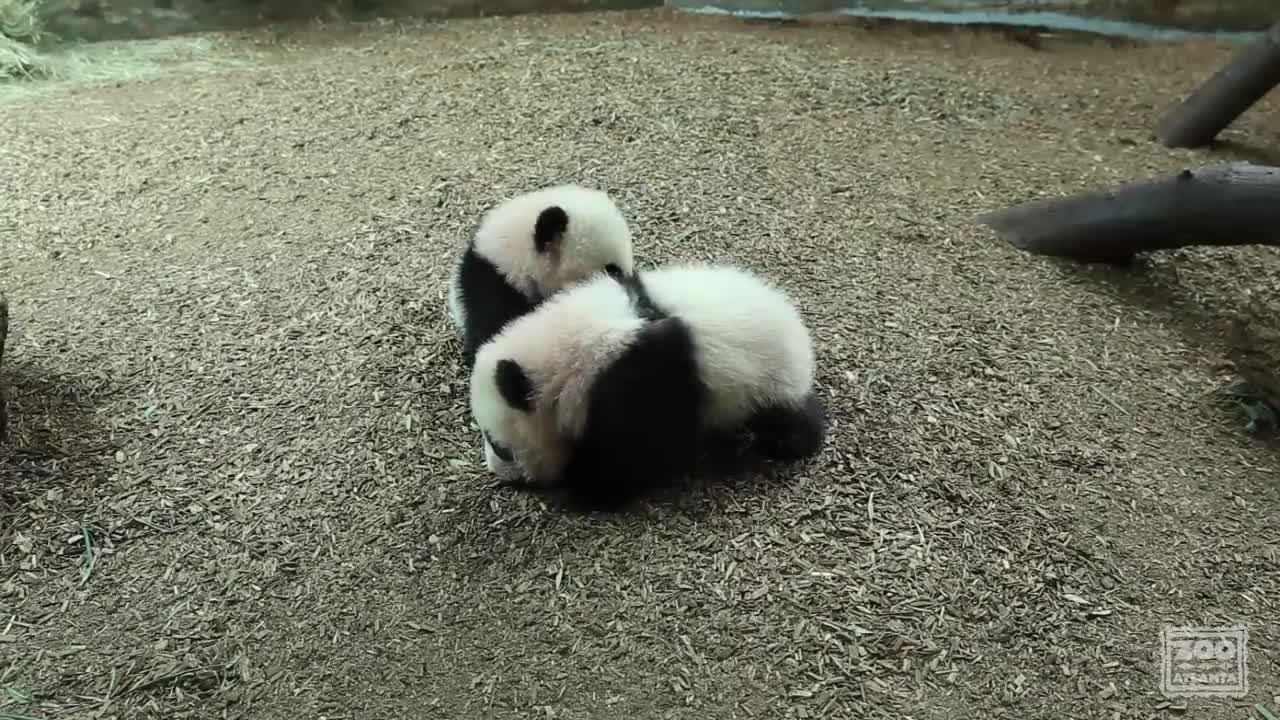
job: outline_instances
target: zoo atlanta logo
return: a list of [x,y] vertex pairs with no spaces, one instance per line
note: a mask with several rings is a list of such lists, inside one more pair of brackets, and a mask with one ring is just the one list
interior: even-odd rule
[[1161,664],[1160,691],[1167,697],[1240,697],[1248,694],[1248,631],[1244,625],[1221,627],[1208,627],[1164,626],[1160,634]]

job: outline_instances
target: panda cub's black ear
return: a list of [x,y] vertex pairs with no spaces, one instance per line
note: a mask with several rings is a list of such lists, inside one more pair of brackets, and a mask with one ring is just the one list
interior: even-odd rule
[[569,219],[565,210],[558,206],[549,206],[539,214],[534,227],[534,243],[536,251],[541,253],[546,251],[559,242],[568,227]]
[[531,412],[533,408],[533,385],[519,364],[512,360],[504,359],[498,362],[495,372],[495,382],[504,400],[512,407],[525,412]]

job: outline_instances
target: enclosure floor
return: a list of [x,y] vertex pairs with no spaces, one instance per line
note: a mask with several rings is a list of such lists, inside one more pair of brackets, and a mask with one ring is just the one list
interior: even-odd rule
[[[1231,379],[1223,335],[1245,292],[1276,293],[1280,280],[1276,254],[1255,248],[1160,253],[1127,272],[1021,255],[970,221],[979,211],[1222,159],[1280,155],[1280,101],[1264,102],[1224,135],[1234,144],[1216,152],[1164,151],[1149,139],[1155,116],[1229,56],[1232,48],[1204,44],[1140,48],[1058,42],[1038,51],[998,34],[775,25],[644,12],[246,34],[219,41],[209,53],[247,66],[183,71],[100,87],[74,86],[0,106],[0,280],[12,301],[13,444],[0,455],[0,711],[45,718],[1076,718],[1162,717],[1171,711],[1157,689],[1162,624],[1248,624],[1251,694],[1245,702],[1193,700],[1185,718],[1246,718],[1280,691],[1280,500],[1276,447],[1243,431],[1244,420],[1212,394]],[[796,297],[816,337],[821,391],[834,421],[826,449],[811,463],[709,481],[611,518],[572,515],[551,499],[495,490],[483,466],[444,304],[447,267],[483,209],[508,194],[562,180],[609,188],[633,222],[643,265],[693,258],[740,264],[773,279]]]

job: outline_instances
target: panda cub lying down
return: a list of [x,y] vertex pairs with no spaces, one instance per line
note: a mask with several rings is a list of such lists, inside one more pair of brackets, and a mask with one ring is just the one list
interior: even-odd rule
[[752,274],[732,267],[692,264],[643,271],[632,277],[598,274],[551,297],[533,311],[511,322],[478,349],[471,377],[470,399],[473,416],[484,434],[487,466],[504,481],[565,490],[576,502],[599,508],[616,508],[655,486],[671,483],[691,470],[707,434],[749,429],[762,456],[779,460],[797,460],[818,453],[826,437],[826,410],[814,390],[815,358],[808,330],[788,297]]

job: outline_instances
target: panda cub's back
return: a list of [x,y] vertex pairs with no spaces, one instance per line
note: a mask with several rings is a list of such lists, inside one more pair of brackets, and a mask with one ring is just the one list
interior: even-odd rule
[[793,401],[803,397],[813,385],[814,357],[809,334],[797,309],[786,294],[754,275],[733,267],[689,264],[644,271],[643,283],[652,301],[665,311],[680,318],[691,327],[703,377],[714,395],[709,422],[716,425],[737,423],[757,406],[778,401]]

